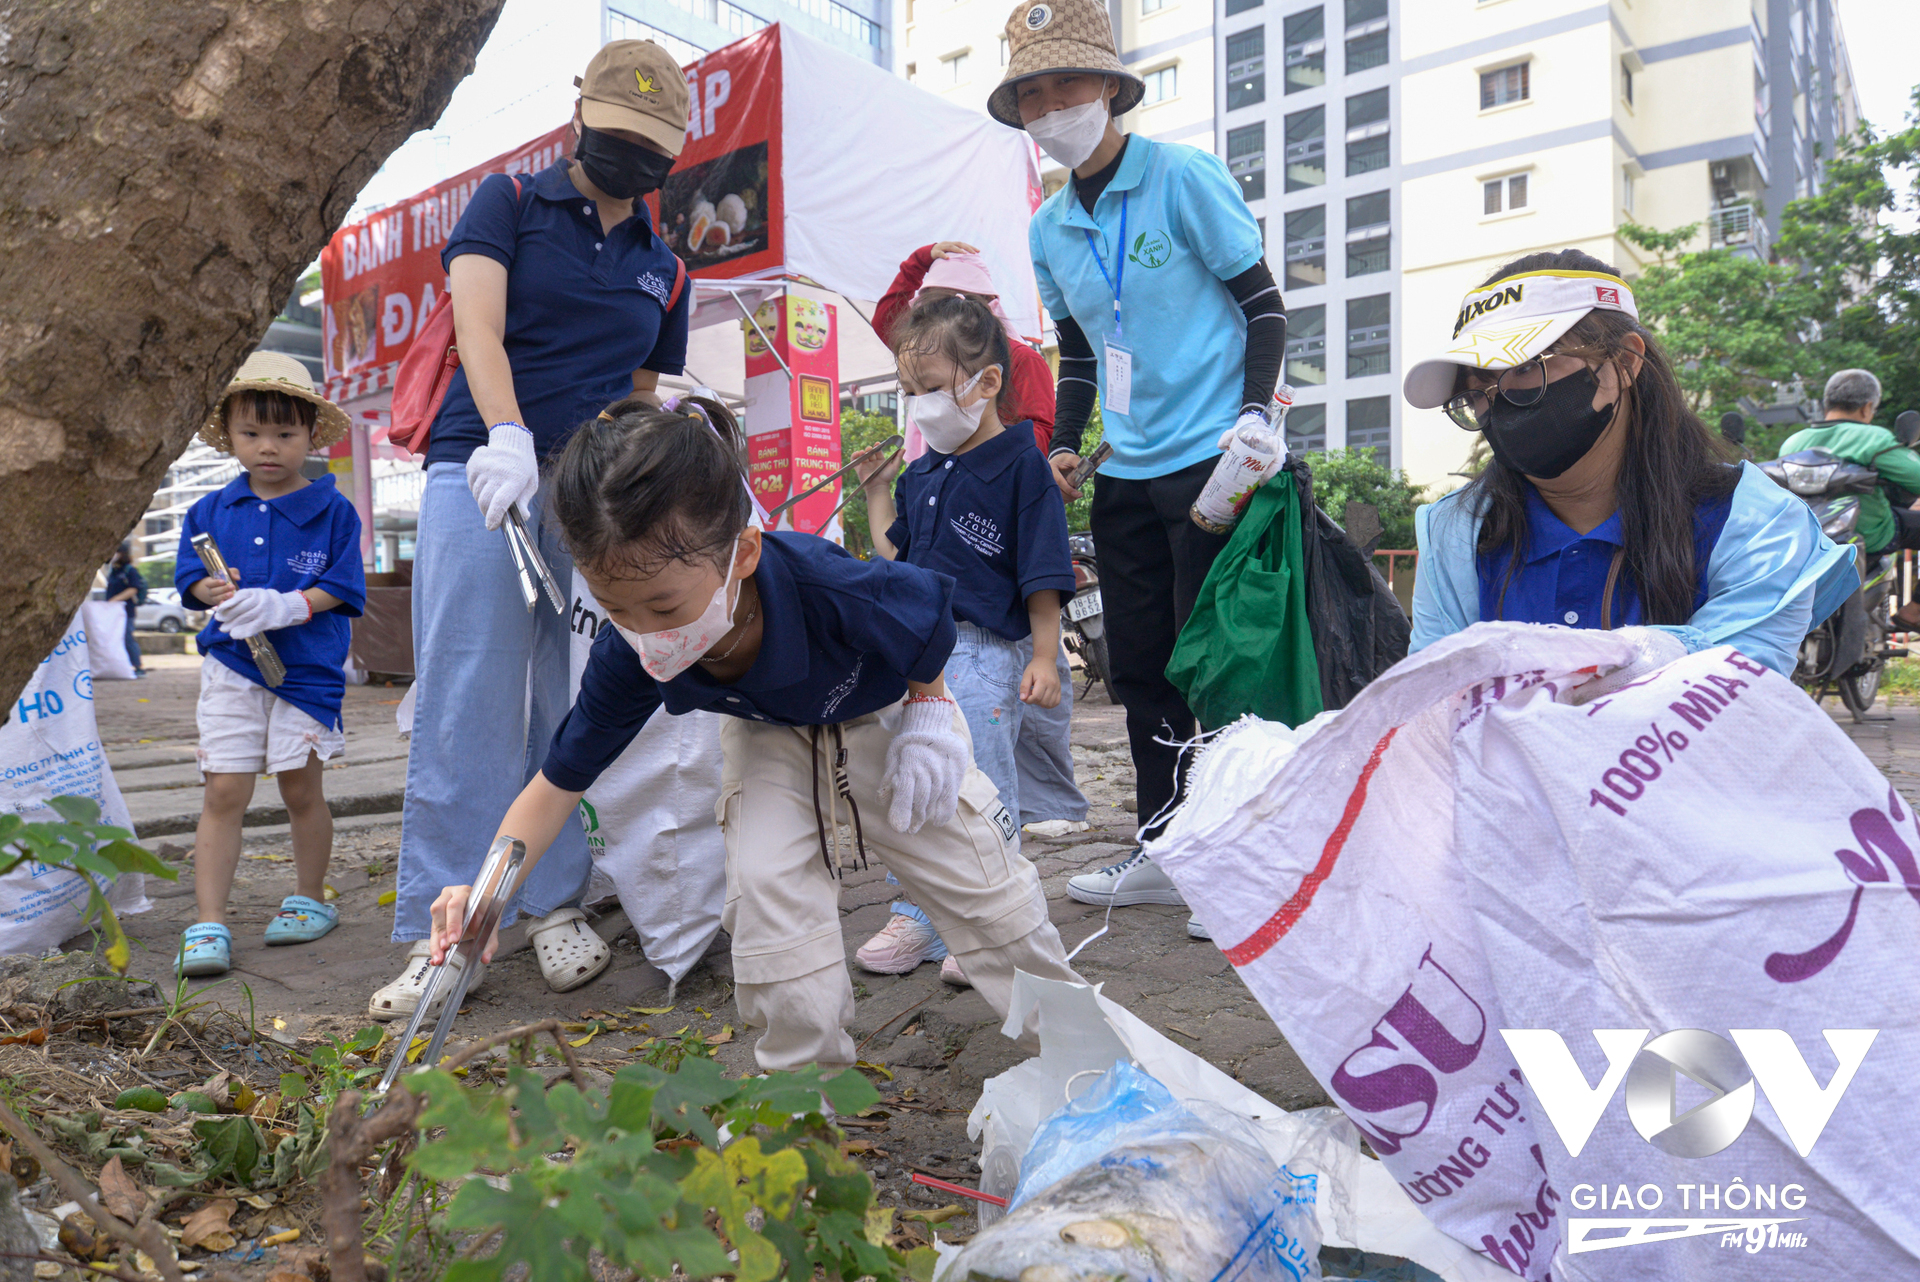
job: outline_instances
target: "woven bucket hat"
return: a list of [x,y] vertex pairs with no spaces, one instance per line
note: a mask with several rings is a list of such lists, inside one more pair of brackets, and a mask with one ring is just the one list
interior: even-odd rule
[[234,393],[242,391],[266,391],[279,392],[314,404],[318,408],[312,435],[312,445],[315,450],[326,448],[346,438],[352,422],[345,412],[318,393],[306,365],[287,353],[257,350],[247,358],[212,409],[198,434],[205,443],[224,453],[232,453],[232,447],[223,413],[226,402]]
[[1121,86],[1111,103],[1111,113],[1117,117],[1138,105],[1145,92],[1144,80],[1125,67],[1117,56],[1112,27],[1105,5],[1093,0],[1024,0],[1010,14],[1004,31],[1009,45],[1009,62],[1002,81],[989,97],[988,110],[995,119],[1014,128],[1024,129],[1017,102],[1016,82],[1045,73],[1076,72],[1116,77]]

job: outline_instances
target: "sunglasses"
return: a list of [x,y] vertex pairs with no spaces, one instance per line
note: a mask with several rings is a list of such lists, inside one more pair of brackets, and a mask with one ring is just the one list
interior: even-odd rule
[[1457,393],[1444,407],[1444,411],[1455,424],[1466,431],[1483,431],[1495,397],[1519,408],[1526,408],[1539,403],[1544,396],[1547,384],[1573,373],[1587,364],[1581,357],[1549,352],[1500,373],[1492,386]]

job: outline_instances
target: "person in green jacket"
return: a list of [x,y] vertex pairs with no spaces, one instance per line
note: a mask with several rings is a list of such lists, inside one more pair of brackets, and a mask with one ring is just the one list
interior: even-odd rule
[[[1845,369],[1832,374],[1824,388],[1825,421],[1790,436],[1780,447],[1781,457],[1807,449],[1822,449],[1848,461],[1876,469],[1882,481],[1911,493],[1920,493],[1920,455],[1900,444],[1889,429],[1872,424],[1883,395],[1877,376],[1863,369]],[[1911,507],[1889,503],[1884,487],[1860,498],[1859,530],[1864,548],[1874,557],[1901,548],[1920,548],[1920,499]],[[1920,602],[1906,604],[1894,617],[1897,623],[1920,628]]]

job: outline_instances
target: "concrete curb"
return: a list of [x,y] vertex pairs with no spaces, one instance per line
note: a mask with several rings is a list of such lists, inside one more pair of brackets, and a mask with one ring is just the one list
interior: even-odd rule
[[[358,795],[329,800],[329,810],[335,818],[392,813],[397,814],[402,810],[404,790]],[[194,833],[200,817],[197,809],[191,813],[149,818],[135,823],[135,835],[141,839]],[[285,806],[250,806],[242,823],[245,828],[287,824],[289,819]]]

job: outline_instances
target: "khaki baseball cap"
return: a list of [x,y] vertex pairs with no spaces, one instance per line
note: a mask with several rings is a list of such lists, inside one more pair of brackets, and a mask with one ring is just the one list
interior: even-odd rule
[[1141,101],[1145,88],[1144,81],[1122,63],[1116,52],[1111,21],[1105,4],[1091,0],[1022,0],[1009,15],[1004,31],[1009,47],[1009,62],[1001,83],[990,93],[988,111],[998,122],[1024,130],[1017,102],[1017,82],[1043,74],[1069,71],[1115,77],[1120,87],[1109,108],[1113,117],[1123,115]]
[[1457,316],[1448,348],[1412,366],[1403,382],[1403,393],[1409,404],[1422,409],[1443,407],[1452,397],[1461,368],[1504,370],[1526,363],[1546,350],[1593,310],[1616,310],[1638,320],[1637,305],[1629,284],[1617,276],[1589,271],[1549,269],[1512,275],[1466,294]]
[[595,129],[633,131],[664,149],[669,155],[678,156],[683,148],[689,113],[689,95],[683,71],[666,50],[652,41],[620,40],[605,45],[590,61],[584,74],[573,81],[580,90],[583,123]]

